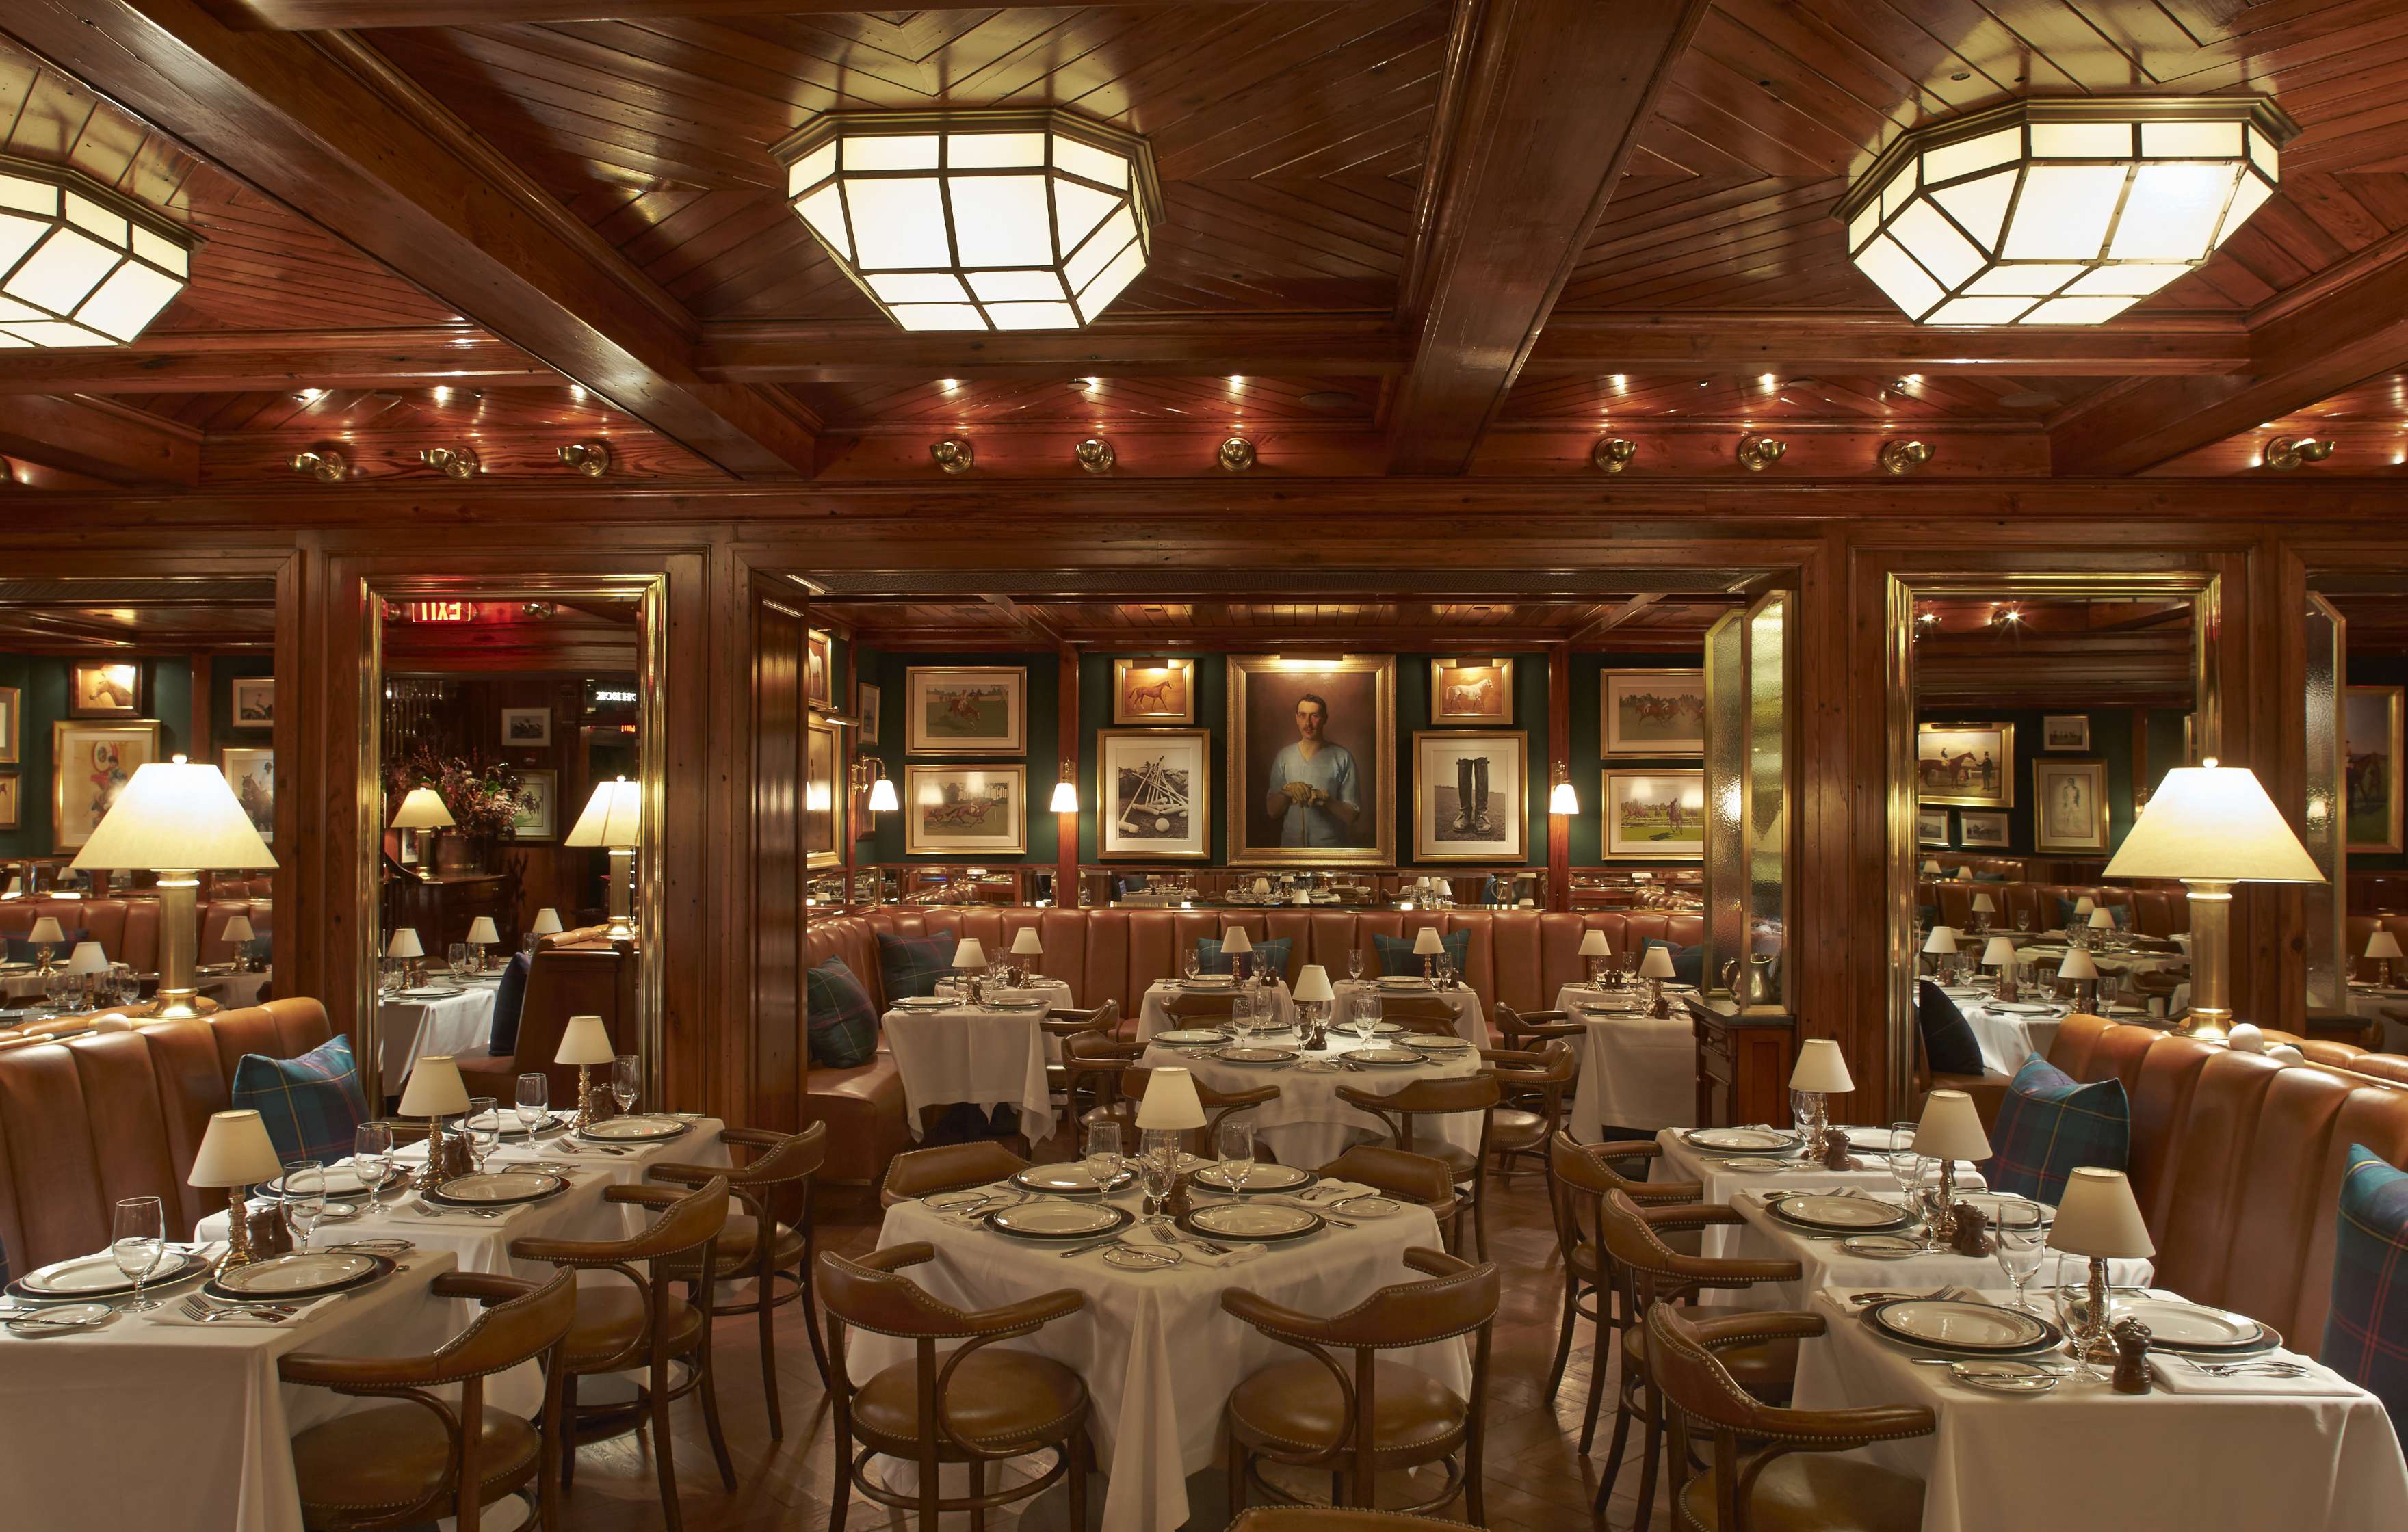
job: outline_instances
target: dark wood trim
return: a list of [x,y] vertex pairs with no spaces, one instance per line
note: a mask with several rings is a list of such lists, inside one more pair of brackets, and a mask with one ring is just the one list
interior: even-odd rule
[[474,325],[458,325],[336,332],[169,332],[149,336],[129,346],[103,349],[22,350],[0,352],[0,394],[157,394],[254,392],[308,388],[373,390],[446,384],[459,386],[563,383],[560,373]]
[[[866,0],[507,0],[507,10],[498,17],[493,6],[467,0],[223,0],[219,8],[231,25],[247,30],[308,31],[399,27],[484,26],[502,19],[511,23],[796,15],[853,15],[862,13]],[[1341,0],[1109,0],[1115,7],[1158,9],[1211,5],[1328,5]],[[1043,0],[999,0],[981,8],[1001,10],[1043,4]]]
[[[144,490],[196,486],[200,480],[201,433],[107,399],[40,394],[0,395],[0,454],[111,484]],[[31,496],[10,496],[12,515],[36,503]]]

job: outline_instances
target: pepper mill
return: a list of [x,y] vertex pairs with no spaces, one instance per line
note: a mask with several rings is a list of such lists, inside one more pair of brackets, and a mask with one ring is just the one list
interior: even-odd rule
[[1824,1167],[1835,1171],[1848,1171],[1856,1168],[1856,1163],[1845,1134],[1834,1129],[1828,1132],[1826,1149],[1823,1160]]
[[285,1218],[283,1203],[279,1202],[251,1211],[247,1216],[246,1223],[251,1258],[255,1262],[292,1252],[294,1245],[292,1234]]
[[2152,1331],[2138,1319],[2127,1318],[2114,1323],[2110,1331],[2117,1354],[2111,1384],[2114,1392],[2127,1395],[2145,1395],[2151,1391],[2146,1356],[2152,1341]]
[[1956,1222],[1956,1232],[1951,1241],[1952,1249],[1958,1254],[1977,1257],[1992,1255],[1996,1245],[1987,1232],[1988,1217],[1980,1208],[1959,1202],[1954,1209]]

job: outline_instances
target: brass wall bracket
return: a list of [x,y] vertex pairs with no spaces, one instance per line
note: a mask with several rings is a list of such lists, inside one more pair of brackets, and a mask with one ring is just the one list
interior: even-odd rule
[[932,444],[929,450],[933,461],[947,475],[960,475],[969,472],[975,462],[975,450],[968,440],[948,437]]
[[479,455],[473,448],[427,448],[421,452],[422,461],[450,479],[466,480],[477,474],[480,466]]
[[2269,440],[2263,451],[2262,460],[2265,466],[2277,471],[2293,471],[2304,464],[2322,463],[2330,456],[2337,445],[2333,439],[2303,438],[2288,437],[2278,437]]
[[1893,440],[1883,441],[1878,451],[1878,460],[1882,468],[1892,475],[1905,475],[1929,463],[1936,450],[1929,444],[1919,439]]
[[1748,436],[1742,438],[1736,450],[1737,462],[1751,472],[1762,472],[1782,457],[1786,451],[1786,443],[1779,439],[1761,436]]
[[1098,437],[1090,437],[1081,441],[1074,447],[1074,459],[1080,467],[1091,474],[1104,474],[1113,466],[1116,460],[1115,451],[1108,440]]
[[588,477],[601,477],[609,472],[612,462],[610,451],[607,443],[599,441],[580,441],[558,447],[555,453],[561,463]]
[[1231,472],[1244,472],[1254,466],[1257,460],[1256,449],[1250,439],[1240,437],[1232,437],[1221,442],[1216,454],[1217,465],[1225,470]]
[[338,482],[348,475],[351,467],[343,453],[331,448],[315,451],[306,451],[296,454],[290,461],[294,473],[325,483]]
[[1605,473],[1620,473],[1628,467],[1635,457],[1636,442],[1628,438],[1607,437],[1598,439],[1592,450],[1591,462],[1595,467]]

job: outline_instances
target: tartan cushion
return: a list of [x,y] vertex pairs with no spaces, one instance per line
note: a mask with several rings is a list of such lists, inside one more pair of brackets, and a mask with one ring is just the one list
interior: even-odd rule
[[2014,1075],[1989,1136],[1995,1155],[1983,1166],[1989,1188],[2051,1202],[2060,1200],[2071,1168],[2086,1166],[2123,1170],[2128,1167],[2129,1114],[2127,1094],[2118,1078],[2082,1085],[2035,1053]]
[[1960,1010],[1935,981],[1925,980],[1918,982],[1916,1019],[1928,1067],[1934,1073],[1981,1076],[1986,1069],[1976,1038]]
[[513,955],[495,987],[495,1000],[487,1052],[492,1058],[514,1054],[531,964],[531,955],[522,952]]
[[[1254,975],[1265,972],[1267,967],[1284,978],[1292,943],[1288,938],[1254,942],[1248,959],[1248,974]],[[1233,959],[1223,952],[1221,940],[1214,938],[1200,938],[1197,946],[1199,970],[1206,973],[1226,974],[1233,972]]]
[[[2076,900],[2057,897],[2059,928],[2069,930],[2087,923],[2088,916],[2077,914],[2075,909]],[[2131,906],[2096,906],[2106,909],[2114,919],[2118,929],[2129,928],[2131,913]]]
[[811,1063],[823,1067],[852,1068],[868,1063],[876,1053],[879,1034],[877,1011],[860,980],[841,958],[831,958],[807,971],[807,1018],[809,1052]]
[[1662,938],[1646,938],[1641,951],[1661,947],[1670,955],[1673,967],[1673,982],[1701,987],[1704,944],[1682,946]]
[[2353,1143],[2350,1149],[2340,1194],[2330,1309],[2319,1360],[2374,1395],[2385,1404],[2398,1432],[2408,1436],[2408,1173],[2392,1167],[2365,1146]]
[[[15,963],[27,963],[38,961],[40,945],[22,937],[11,937],[7,939],[7,960]],[[86,928],[63,929],[62,939],[57,943],[50,944],[54,958],[63,961],[72,952],[75,945],[89,938]]]
[[247,1053],[237,1062],[231,1096],[234,1110],[258,1110],[280,1160],[312,1158],[331,1163],[351,1153],[355,1128],[369,1116],[348,1037],[338,1036],[308,1052],[289,1060]]
[[[1386,975],[1419,975],[1422,971],[1422,959],[1412,952],[1415,938],[1394,937],[1374,933],[1372,938],[1379,960],[1381,973]],[[1470,933],[1468,929],[1441,936],[1441,944],[1459,974],[1467,965]]]
[[933,995],[938,981],[953,976],[953,958],[959,940],[946,937],[900,937],[879,933],[878,938],[881,969],[886,1001],[891,1005],[900,999]]

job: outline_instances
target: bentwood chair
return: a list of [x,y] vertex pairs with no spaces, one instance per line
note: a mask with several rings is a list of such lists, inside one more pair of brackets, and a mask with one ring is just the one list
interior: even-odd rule
[[1562,1124],[1565,1095],[1578,1078],[1579,1063],[1569,1043],[1558,1038],[1542,1040],[1535,1051],[1482,1050],[1482,1056],[1496,1075],[1503,1102],[1491,1113],[1489,1148],[1508,1185],[1517,1159],[1526,1156],[1538,1157],[1542,1173],[1549,1173],[1547,1144]]
[[1056,1046],[1063,1062],[1047,1065],[1049,1095],[1062,1095],[1067,1106],[1075,1107],[1068,1064],[1068,1044],[1074,1038],[1091,1035],[1116,1039],[1122,1017],[1116,1001],[1107,1000],[1101,1006],[1086,1010],[1055,1009],[1039,1022],[1040,1032]]
[[[933,1245],[916,1241],[853,1258],[823,1253],[821,1281],[832,1368],[837,1482],[832,1497],[830,1532],[842,1532],[853,1489],[883,1507],[918,1511],[921,1532],[938,1532],[939,1514],[968,1511],[975,1527],[984,1527],[986,1511],[1034,1496],[1067,1476],[1068,1525],[1086,1527],[1086,1478],[1093,1454],[1087,1429],[1090,1403],[1082,1378],[1056,1361],[996,1343],[1024,1338],[1084,1307],[1084,1296],[1067,1288],[992,1310],[966,1311],[942,1302],[898,1272],[934,1258]],[[914,1354],[856,1383],[851,1376],[845,1342],[847,1325],[910,1341]],[[1024,1485],[986,1489],[986,1467],[1051,1448],[1054,1465]],[[879,1455],[910,1460],[918,1468],[918,1493],[904,1496],[867,1474],[868,1460]],[[941,1467],[967,1465],[968,1496],[948,1499],[939,1494]]]
[[[1609,1288],[1610,1260],[1596,1234],[1599,1201],[1609,1192],[1620,1192],[1642,1206],[1694,1204],[1703,1196],[1703,1183],[1633,1181],[1619,1172],[1617,1165],[1656,1159],[1661,1147],[1652,1140],[1604,1143],[1584,1149],[1561,1130],[1549,1140],[1550,1204],[1565,1276],[1564,1306],[1548,1392],[1550,1399],[1561,1387],[1573,1340],[1576,1319],[1587,1319],[1596,1326],[1595,1348],[1600,1366],[1606,1353],[1610,1319],[1599,1312]],[[1583,1453],[1593,1437],[1599,1397],[1593,1386],[1584,1430]]]
[[1372,1144],[1356,1144],[1319,1169],[1317,1174],[1326,1180],[1348,1181],[1369,1185],[1388,1197],[1426,1206],[1442,1225],[1451,1220],[1457,1206],[1453,1172],[1446,1163],[1429,1156]]
[[[1455,1177],[1460,1205],[1468,1204],[1472,1213],[1478,1255],[1486,1258],[1485,1190],[1491,1116],[1500,1095],[1495,1072],[1484,1069],[1469,1075],[1424,1077],[1386,1095],[1340,1084],[1334,1094],[1340,1100],[1378,1118],[1398,1149],[1442,1160]],[[1420,1118],[1479,1115],[1480,1130],[1477,1146],[1468,1150],[1436,1138],[1417,1141],[1414,1131]],[[1461,1205],[1449,1221],[1449,1247],[1461,1250]]]
[[1383,996],[1380,1014],[1382,1021],[1395,1023],[1418,1035],[1453,1036],[1456,1034],[1457,1019],[1455,1012],[1444,1000],[1428,994]]
[[[681,1256],[692,1269],[715,1269],[713,1245],[727,1218],[728,1181],[715,1176],[689,1194],[652,1185],[613,1185],[604,1191],[606,1200],[657,1209],[662,1213],[645,1232],[621,1240],[583,1241],[532,1236],[512,1240],[509,1253],[515,1259],[614,1273],[625,1280],[587,1285],[578,1290],[575,1320],[563,1345],[558,1369],[565,1375],[561,1448],[563,1494],[571,1488],[577,1446],[642,1430],[649,1420],[665,1525],[670,1532],[682,1528],[667,1406],[679,1397],[698,1393],[710,1439],[724,1487],[733,1492],[737,1482],[719,1418],[711,1364],[712,1282],[694,1283],[692,1301],[676,1293],[673,1270]],[[577,1396],[580,1378],[641,1368],[647,1375],[634,1400],[580,1404]],[[684,1367],[684,1378],[672,1382],[671,1364]]]
[[1501,1039],[1508,1048],[1527,1048],[1550,1038],[1575,1038],[1584,1035],[1585,1027],[1563,1011],[1553,1009],[1519,1011],[1501,1002],[1495,1007],[1494,1020]]
[[1117,1119],[1115,1109],[1120,1076],[1144,1051],[1143,1045],[1101,1033],[1088,1032],[1067,1037],[1063,1041],[1063,1067],[1067,1103],[1074,1110],[1082,1092],[1093,1104],[1086,1111],[1075,1113],[1075,1120],[1082,1127],[1107,1117]]
[[1686,1465],[1693,1427],[1712,1437],[1711,1467],[1681,1485],[1671,1499],[1675,1527],[1684,1532],[1913,1532],[1922,1525],[1924,1482],[1842,1453],[1876,1442],[1928,1436],[1937,1426],[1933,1411],[1917,1406],[1880,1406],[1825,1411],[1770,1407],[1742,1386],[1723,1360],[1736,1349],[1786,1343],[1825,1336],[1826,1321],[1812,1312],[1755,1312],[1704,1320],[1662,1304],[1647,1316],[1648,1344],[1662,1392],[1671,1405],[1673,1462]]
[[974,1140],[904,1152],[891,1160],[881,1191],[882,1209],[937,1194],[987,1185],[1008,1178],[1028,1167],[1029,1162],[994,1140]]
[[[465,1332],[424,1356],[346,1357],[297,1352],[279,1359],[280,1379],[361,1397],[390,1397],[403,1402],[342,1414],[299,1433],[291,1444],[304,1525],[314,1532],[368,1532],[454,1517],[462,1532],[478,1532],[485,1505],[534,1483],[542,1532],[557,1532],[560,1494],[556,1457],[549,1447],[561,1431],[562,1376],[558,1354],[577,1311],[576,1274],[562,1270],[544,1284],[498,1274],[448,1273],[435,1278],[429,1289],[436,1297],[475,1299],[484,1308]],[[485,1379],[531,1360],[541,1361],[546,1381],[541,1420],[536,1423],[485,1404]],[[457,1386],[456,1403],[429,1391]]]
[[1317,1507],[1261,1508],[1248,1511],[1229,1525],[1228,1532],[1420,1532],[1433,1528],[1452,1528],[1461,1532],[1463,1524],[1408,1513]]
[[[1279,1086],[1267,1084],[1238,1091],[1221,1091],[1198,1078],[1193,1081],[1200,1103],[1208,1117],[1204,1126],[1191,1133],[1183,1147],[1190,1153],[1211,1156],[1215,1153],[1218,1131],[1225,1118],[1278,1100],[1282,1093]],[[1153,1072],[1152,1068],[1131,1067],[1123,1071],[1119,1084],[1120,1099],[1113,1110],[1123,1120],[1124,1149],[1134,1154],[1138,1141],[1136,1123]],[[1268,1145],[1258,1140],[1254,1148],[1258,1159],[1277,1163]]]
[[1166,996],[1163,1002],[1164,1010],[1175,1027],[1203,1026],[1227,1023],[1234,1014],[1236,995],[1233,991],[1226,993],[1174,993]]
[[[755,1281],[751,1299],[717,1304],[720,1317],[755,1314],[771,1439],[782,1439],[781,1393],[775,1355],[775,1310],[796,1302],[802,1307],[807,1334],[824,1389],[829,1377],[813,1299],[815,1239],[811,1178],[824,1164],[828,1128],[824,1121],[792,1136],[764,1129],[724,1128],[722,1138],[732,1151],[752,1151],[756,1156],[738,1168],[674,1163],[655,1165],[648,1171],[651,1179],[693,1188],[723,1176],[745,1212],[729,1216],[713,1245],[710,1282]],[[666,1257],[660,1263],[673,1280],[687,1283],[689,1301],[706,1276],[698,1255]]]
[[[1268,1337],[1306,1353],[1301,1360],[1273,1364],[1252,1374],[1233,1391],[1224,1410],[1229,1430],[1228,1502],[1233,1512],[1244,1509],[1251,1489],[1278,1503],[1297,1503],[1261,1474],[1260,1461],[1331,1472],[1331,1504],[1371,1509],[1380,1472],[1442,1464],[1446,1478],[1437,1496],[1403,1509],[1417,1511],[1445,1507],[1460,1496],[1474,1525],[1484,1522],[1482,1465],[1492,1329],[1501,1293],[1500,1274],[1494,1264],[1473,1265],[1440,1251],[1406,1251],[1402,1258],[1427,1279],[1380,1288],[1354,1309],[1326,1318],[1298,1312],[1243,1289],[1225,1289],[1221,1306]],[[1466,1336],[1474,1335],[1472,1379],[1468,1397],[1416,1367],[1380,1358],[1380,1353]]]

